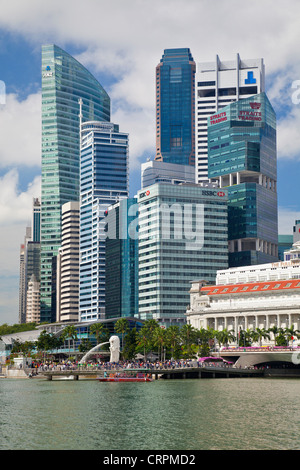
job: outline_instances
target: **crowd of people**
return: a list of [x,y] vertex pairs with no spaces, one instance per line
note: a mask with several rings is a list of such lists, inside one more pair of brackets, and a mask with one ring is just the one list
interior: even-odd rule
[[146,370],[160,370],[197,367],[214,366],[228,367],[228,363],[219,361],[217,362],[202,362],[195,360],[175,360],[171,359],[166,361],[130,361],[108,362],[103,361],[97,362],[90,361],[86,363],[82,363],[79,361],[72,361],[54,362],[50,361],[40,362],[34,362],[31,364],[32,374],[42,373],[44,371],[48,371],[55,370],[59,371],[70,370],[93,370],[97,371],[104,370],[128,370],[130,369],[137,370],[141,369]]

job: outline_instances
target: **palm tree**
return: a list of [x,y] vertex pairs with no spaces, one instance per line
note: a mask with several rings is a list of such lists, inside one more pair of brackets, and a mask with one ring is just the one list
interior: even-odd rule
[[264,328],[261,329],[257,327],[255,330],[256,334],[257,332],[257,337],[260,343],[260,346],[262,346],[262,339],[266,339],[266,338],[270,340],[270,336],[268,331]]
[[179,345],[179,336],[180,330],[178,325],[170,325],[167,329],[166,331],[167,343],[171,350],[171,358],[172,356],[173,358],[176,347]]
[[222,330],[217,332],[216,336],[219,343],[219,344],[227,347],[229,343],[233,342],[236,339],[233,333],[234,333],[234,330],[229,330],[226,328]]
[[140,330],[137,335],[137,346],[143,347],[144,351],[144,358],[146,358],[146,351],[148,352],[151,341],[150,335],[148,329],[143,326]]
[[180,332],[180,336],[185,345],[186,346],[188,355],[192,354],[192,349],[191,347],[193,343],[193,342],[197,342],[196,333],[196,329],[190,324],[184,324],[181,328]]
[[128,332],[129,328],[128,320],[125,318],[121,318],[117,320],[115,324],[115,331],[120,334],[122,335],[122,350],[123,348],[124,333]]
[[156,328],[153,333],[153,338],[154,344],[158,346],[159,349],[158,354],[160,353],[161,361],[163,361],[163,350],[166,343],[167,338],[166,337],[166,330],[163,328]]
[[91,334],[94,334],[96,338],[97,344],[101,343],[100,342],[100,340],[103,335],[104,331],[104,327],[103,323],[93,323],[89,328]]
[[[62,336],[64,339],[68,339],[69,345],[69,357],[70,355],[70,340],[76,341],[78,339],[77,334],[77,330],[75,326],[73,325],[69,325],[65,327],[63,331]],[[75,350],[75,346],[74,344],[74,348]]]
[[300,332],[299,330],[294,329],[294,325],[293,325],[289,328],[285,328],[284,333],[287,339],[287,344],[289,344],[289,341],[293,339],[296,335],[298,338],[298,335]]
[[252,332],[250,329],[244,330],[240,329],[238,335],[239,346],[244,347],[250,346],[252,342]]
[[282,331],[283,330],[275,325],[274,326],[268,329],[268,333],[269,332],[273,333],[274,337],[274,345],[276,345],[276,339],[277,335],[279,335]]

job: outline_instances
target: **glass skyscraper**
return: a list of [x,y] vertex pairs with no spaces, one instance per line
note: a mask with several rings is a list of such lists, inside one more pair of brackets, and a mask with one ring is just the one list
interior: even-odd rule
[[93,121],[82,123],[82,133],[80,183],[80,290],[79,294],[80,300],[80,321],[92,321],[105,318],[105,248],[106,234],[105,230],[106,220],[105,213],[109,206],[124,198],[128,198],[128,135],[119,131],[119,126],[112,123],[98,122]]
[[190,165],[195,165],[195,76],[196,66],[189,48],[181,48],[179,49],[166,49],[159,64],[156,66],[156,153],[155,160],[163,161],[167,163]]
[[138,229],[137,225],[138,217],[138,206],[136,198],[122,199],[119,203],[109,207],[106,218],[107,222],[106,257],[106,293],[105,314],[106,318],[138,316]]
[[214,179],[218,179],[220,188],[226,187],[228,191],[228,228],[229,250],[229,266],[233,267],[266,263],[278,261],[278,223],[277,200],[277,162],[276,139],[276,115],[265,93],[261,93],[254,96],[232,103],[208,118],[208,177]]
[[157,183],[138,192],[139,214],[139,244],[138,248],[139,264],[139,316],[141,320],[155,319],[165,326],[175,323],[185,323],[185,314],[189,299],[190,282],[196,279],[201,279],[214,284],[217,270],[228,268],[227,199],[227,190],[220,190],[214,187],[202,187],[198,185],[189,183],[176,185],[168,183]]
[[51,302],[52,292],[52,259],[57,255],[61,242],[61,207],[66,202],[79,200],[79,157],[80,153],[79,132],[79,98],[83,99],[82,114],[84,120],[93,120],[110,121],[110,98],[99,82],[75,59],[56,45],[44,45],[42,49],[42,183],[41,206],[41,322],[50,322],[55,321],[55,298]]
[[265,68],[263,59],[243,59],[237,53],[234,60],[221,60],[217,54],[215,60],[209,62],[197,63],[196,84],[196,145],[197,149],[196,154],[196,182],[201,183],[208,180],[208,167],[207,118],[212,115],[219,113],[224,107],[233,102],[261,93],[265,91]]

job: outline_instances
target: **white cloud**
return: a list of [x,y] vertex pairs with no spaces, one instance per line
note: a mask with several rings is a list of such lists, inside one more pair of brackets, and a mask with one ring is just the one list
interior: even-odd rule
[[278,233],[281,235],[292,235],[293,233],[293,227],[295,223],[295,221],[300,219],[300,211],[295,210],[288,208],[283,207],[279,207],[278,212]]
[[30,94],[24,101],[19,101],[17,95],[13,94],[6,95],[6,104],[0,107],[0,167],[10,167],[16,165],[21,165],[32,166],[41,164],[41,93]]
[[[36,177],[28,186],[27,191],[20,192],[18,188],[19,180],[18,170],[12,169],[1,178],[0,179],[0,223],[2,228],[12,224],[25,224],[31,220],[32,208],[32,202],[34,197],[40,197],[41,190],[40,187],[40,177]],[[1,232],[1,241],[2,239],[3,232]]]
[[295,107],[286,118],[282,120],[278,123],[277,130],[278,156],[278,158],[293,158],[300,159],[300,105],[298,105],[298,108]]
[[20,192],[18,188],[19,178],[18,171],[15,169],[6,173],[0,180],[0,212],[1,238],[0,249],[1,271],[0,294],[0,314],[1,322],[14,323],[18,323],[18,308],[19,260],[20,246],[24,241],[25,232],[26,226],[30,226],[31,222],[33,197],[40,197],[40,177],[36,177],[28,186],[26,191]]

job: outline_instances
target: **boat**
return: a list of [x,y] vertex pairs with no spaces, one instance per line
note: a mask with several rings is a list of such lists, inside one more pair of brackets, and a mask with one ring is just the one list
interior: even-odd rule
[[135,375],[129,375],[117,373],[113,373],[115,374],[110,374],[107,376],[102,377],[98,377],[99,382],[152,382],[153,380],[149,374],[143,374],[139,373]]

